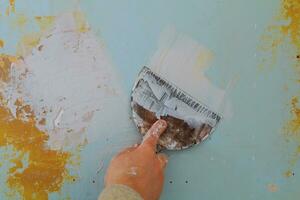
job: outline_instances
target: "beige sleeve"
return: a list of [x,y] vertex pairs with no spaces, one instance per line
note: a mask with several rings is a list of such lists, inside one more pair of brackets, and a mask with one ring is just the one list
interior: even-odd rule
[[139,193],[136,192],[136,191],[129,187],[124,185],[113,185],[108,187],[107,187],[103,190],[98,199],[99,200],[143,200]]

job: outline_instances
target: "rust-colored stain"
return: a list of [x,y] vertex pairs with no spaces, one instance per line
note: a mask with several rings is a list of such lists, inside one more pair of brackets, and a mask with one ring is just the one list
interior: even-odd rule
[[[18,193],[25,200],[48,200],[48,193],[61,191],[60,190],[63,184],[70,176],[66,167],[70,160],[71,153],[62,151],[49,149],[46,144],[48,139],[48,134],[38,129],[36,125],[37,124],[36,117],[30,106],[25,104],[21,99],[15,100],[16,111],[15,116],[11,111],[6,104],[6,100],[0,93],[0,147],[13,147],[13,150],[20,155],[10,160],[13,165],[9,170],[7,176],[7,184],[10,189]],[[15,56],[2,55],[0,56],[1,64],[1,81],[5,81],[9,80],[8,72],[10,72],[11,64],[17,60]]]
[[[282,5],[282,17],[289,22],[285,25],[282,25],[280,30],[284,36],[289,38],[290,43],[292,44],[295,49],[295,53],[294,57],[296,58],[295,67],[296,65],[295,71],[299,69],[297,69],[300,65],[299,59],[300,49],[300,0],[283,0]],[[299,158],[300,150],[299,152],[300,138],[300,111],[298,94],[291,98],[290,105],[290,111],[292,116],[285,126],[285,130],[288,136],[292,138],[299,143],[297,148],[292,157],[290,161],[290,165],[293,166],[296,164]],[[286,177],[291,177],[290,173],[286,172]],[[297,80],[295,84],[300,84]]]

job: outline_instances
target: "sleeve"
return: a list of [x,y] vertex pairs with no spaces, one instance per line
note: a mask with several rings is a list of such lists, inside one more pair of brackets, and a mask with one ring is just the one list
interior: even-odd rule
[[116,184],[105,188],[100,195],[98,200],[143,200],[139,193],[136,192],[136,191],[129,187],[124,185],[120,185]]

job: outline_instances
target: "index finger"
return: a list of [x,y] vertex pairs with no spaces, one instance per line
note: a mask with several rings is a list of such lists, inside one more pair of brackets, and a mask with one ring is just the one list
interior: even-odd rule
[[167,126],[167,122],[164,120],[157,120],[148,131],[144,137],[142,144],[139,147],[149,146],[150,147],[154,150],[156,149],[156,146],[158,142],[158,140],[161,134],[166,130]]

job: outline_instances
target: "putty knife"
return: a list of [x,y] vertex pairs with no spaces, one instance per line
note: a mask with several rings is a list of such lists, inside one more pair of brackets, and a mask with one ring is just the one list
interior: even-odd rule
[[215,129],[222,117],[217,113],[213,111],[203,103],[185,92],[175,85],[151,70],[147,67],[143,67],[134,85],[131,96],[131,103],[133,119],[140,133],[144,135],[155,121],[162,119],[166,120],[168,124],[168,128],[161,136],[159,140],[159,148],[164,148],[170,150],[179,150],[187,148],[199,143],[206,139]]

